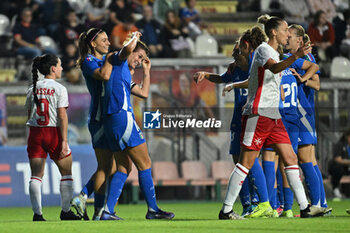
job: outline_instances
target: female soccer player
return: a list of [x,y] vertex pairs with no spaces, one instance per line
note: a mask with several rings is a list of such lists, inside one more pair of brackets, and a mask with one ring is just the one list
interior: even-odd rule
[[[317,143],[317,139],[315,126],[314,91],[318,91],[320,87],[320,82],[318,73],[309,78],[304,77],[299,79],[298,86],[298,92],[302,91],[306,95],[300,95],[298,108],[300,116],[300,125],[298,149],[298,154],[300,165],[305,175],[307,186],[309,187],[312,204],[319,205],[324,208],[323,210],[326,215],[331,213],[332,208],[329,208],[326,201],[322,175],[317,164],[315,153],[315,146]],[[292,53],[305,44],[310,43],[309,38],[301,26],[293,24],[289,29],[291,36],[287,45],[286,48]],[[315,59],[311,53],[308,53],[304,58],[306,61],[315,63]],[[299,77],[298,74],[302,75],[306,72],[298,67],[293,67],[297,71],[293,73]],[[290,56],[290,53],[285,56]]]
[[139,41],[141,33],[135,32],[132,37],[119,52],[114,55],[109,62],[113,65],[113,69],[110,80],[104,83],[104,91],[103,101],[104,125],[108,146],[115,154],[115,158],[129,156],[135,165],[139,172],[139,181],[141,190],[145,197],[148,207],[148,211],[146,215],[146,219],[172,219],[175,215],[170,212],[166,212],[159,209],[156,202],[155,193],[151,172],[151,162],[145,140],[141,131],[135,121],[132,107],[130,101],[130,97],[131,91],[130,87],[131,77],[130,70],[140,65],[142,60],[147,57],[148,49],[146,45]]
[[[239,163],[237,163],[236,167],[230,179],[229,189],[232,188],[232,196],[225,199],[221,212],[226,213],[233,205],[241,188],[242,184],[260,151],[263,146],[272,146],[282,158],[285,165],[285,169],[288,180],[294,192],[300,207],[301,217],[312,217],[320,213],[319,208],[309,207],[303,186],[299,178],[299,168],[297,164],[297,160],[290,143],[289,137],[281,120],[281,116],[279,112],[281,72],[292,64],[296,59],[304,56],[311,50],[311,46],[304,46],[300,48],[289,58],[281,62],[279,61],[278,45],[286,45],[289,36],[288,25],[284,20],[276,17],[260,17],[259,22],[264,24],[265,28],[265,32],[269,39],[267,43],[263,43],[256,49],[252,64],[248,88],[248,95],[247,104],[243,107],[242,127],[241,142],[242,150]],[[260,216],[271,216],[272,210],[269,202],[260,202],[258,206],[251,215],[255,217]]]
[[[41,187],[47,155],[49,153],[50,157],[57,165],[62,177],[60,182],[61,202],[62,210],[60,216],[60,220],[80,220],[80,217],[75,215],[70,209],[70,202],[73,193],[72,164],[72,160],[71,151],[67,142],[67,136],[68,120],[66,110],[68,106],[68,96],[66,88],[54,80],[60,79],[62,73],[61,60],[55,55],[48,54],[42,56],[36,57],[33,61],[32,69],[33,85],[27,92],[26,107],[28,110],[28,117],[27,126],[30,127],[27,150],[31,169],[31,177],[29,187],[32,208],[34,212],[33,221],[45,221],[42,214],[41,197]],[[38,71],[45,76],[45,79],[38,81]]]

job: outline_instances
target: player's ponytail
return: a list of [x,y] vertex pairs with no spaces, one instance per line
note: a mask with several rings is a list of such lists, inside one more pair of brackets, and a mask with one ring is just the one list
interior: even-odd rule
[[38,79],[38,68],[40,64],[41,57],[39,56],[38,56],[34,58],[32,66],[32,74],[33,88],[34,102],[36,105],[39,104],[39,103],[36,91],[36,87]]
[[91,42],[95,40],[97,40],[96,39],[100,33],[104,32],[104,31],[98,28],[92,28],[85,32],[81,33],[79,37],[78,45],[79,49],[79,57],[76,63],[76,64],[80,68],[84,60],[88,55],[89,54],[94,54],[94,49],[91,45]]
[[52,66],[56,66],[58,62],[58,58],[56,55],[52,54],[46,54],[44,55],[35,57],[33,61],[32,68],[33,91],[35,105],[36,104],[40,104],[39,103],[36,91],[36,87],[38,79],[38,71],[45,76],[50,74],[51,72],[51,68]]
[[255,27],[251,28],[251,43],[252,47],[254,50],[262,43],[267,41],[267,37],[263,30],[259,27],[257,26],[253,26]]
[[264,30],[266,35],[270,38],[272,37],[271,31],[278,28],[279,26],[284,20],[281,19],[277,17],[272,17],[266,14],[259,17],[258,18],[257,22],[264,25]]

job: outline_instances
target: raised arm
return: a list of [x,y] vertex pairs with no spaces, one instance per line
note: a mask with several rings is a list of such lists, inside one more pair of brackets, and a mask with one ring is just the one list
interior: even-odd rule
[[148,98],[149,94],[150,82],[150,76],[151,62],[149,58],[147,57],[142,61],[143,71],[143,80],[140,86],[138,85],[136,85],[131,89],[131,93],[141,98]]
[[122,48],[119,54],[119,59],[122,60],[126,60],[129,56],[134,50],[137,44],[137,42],[140,38],[142,34],[139,32],[133,32],[131,38]]
[[287,68],[294,63],[296,59],[303,57],[309,53],[310,53],[312,48],[311,45],[306,45],[304,46],[299,48],[296,53],[291,56],[285,60],[282,61],[277,63],[277,62],[272,59],[269,59],[264,66],[265,69],[268,69],[275,74],[279,73]]
[[221,83],[225,82],[223,81],[221,76],[217,74],[213,73],[206,72],[204,71],[199,71],[201,72],[196,72],[193,76],[194,81],[197,83],[201,82],[202,80],[206,79],[214,83]]

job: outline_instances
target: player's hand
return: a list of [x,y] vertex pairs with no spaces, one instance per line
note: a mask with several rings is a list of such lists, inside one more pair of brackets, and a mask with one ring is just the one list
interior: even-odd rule
[[140,38],[142,35],[142,33],[138,31],[134,32],[133,31],[133,36],[135,36],[139,41],[140,39]]
[[198,84],[200,82],[204,79],[205,79],[208,74],[209,76],[209,73],[207,72],[200,71],[202,72],[196,72],[193,76],[194,81]]
[[70,153],[70,149],[68,144],[67,141],[62,141],[62,149],[59,156],[61,157],[59,158],[63,158],[65,157]]
[[297,71],[293,68],[289,68],[289,69],[292,73],[298,80],[299,82],[303,82],[302,78],[298,72],[297,74]]
[[230,63],[227,69],[227,73],[230,74],[232,74],[237,65],[235,64],[237,63],[233,62],[231,63]]
[[106,61],[108,61],[111,65],[112,63],[112,57],[115,53],[116,52],[111,52],[107,54],[106,57]]
[[305,56],[309,53],[311,53],[313,44],[307,44],[299,48],[295,54],[297,57],[298,58],[304,57]]
[[225,96],[226,94],[226,92],[230,92],[234,87],[233,88],[233,84],[229,84],[225,86],[222,92],[222,96]]
[[142,64],[143,70],[149,72],[151,68],[151,62],[149,58],[147,57],[142,60]]

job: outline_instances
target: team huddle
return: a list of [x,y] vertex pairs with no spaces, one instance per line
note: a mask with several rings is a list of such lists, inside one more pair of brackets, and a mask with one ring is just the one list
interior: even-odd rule
[[[232,83],[225,86],[223,94],[234,89],[235,93],[235,107],[231,125],[231,144],[230,151],[236,166],[230,177],[224,203],[219,215],[219,219],[235,219],[265,217],[294,217],[292,210],[294,194],[299,205],[301,218],[329,215],[332,209],[327,206],[321,173],[317,165],[314,146],[317,142],[315,128],[314,91],[319,89],[318,67],[311,53],[311,46],[303,28],[297,24],[289,26],[285,21],[276,17],[261,16],[257,21],[263,25],[264,31],[258,25],[244,32],[233,48],[234,61],[223,75],[201,72],[195,73],[193,77],[197,83],[205,79],[217,83]],[[56,56],[48,54],[35,58],[33,62],[33,85],[27,93],[28,125],[30,129],[27,150],[32,173],[29,186],[31,203],[34,214],[33,221],[44,221],[41,203],[41,185],[47,153],[56,164],[62,176],[60,186],[62,210],[60,216],[61,220],[89,220],[86,210],[86,200],[94,192],[94,211],[93,220],[121,220],[114,210],[133,162],[138,170],[139,184],[147,204],[146,219],[174,219],[174,213],[163,211],[158,207],[151,172],[151,161],[143,134],[136,123],[130,99],[131,94],[144,98],[148,97],[150,82],[150,73],[151,63],[148,57],[149,49],[140,39],[141,33],[137,32],[132,33],[118,52],[108,52],[110,43],[107,34],[101,29],[93,28],[80,35],[79,42],[80,57],[77,62],[84,76],[91,98],[88,126],[98,165],[96,170],[79,195],[73,198],[72,177],[72,156],[67,140],[68,120],[66,110],[68,106],[68,97],[66,88],[54,80],[61,77],[62,68],[60,59]],[[140,65],[143,69],[143,79],[139,86],[132,81],[133,70]],[[244,212],[240,215],[231,209],[239,194]],[[298,163],[303,171],[311,202],[309,203],[300,177]],[[38,81],[38,69],[46,78]],[[262,154],[262,167],[257,158]],[[76,209],[77,215],[70,210],[71,206]]]

